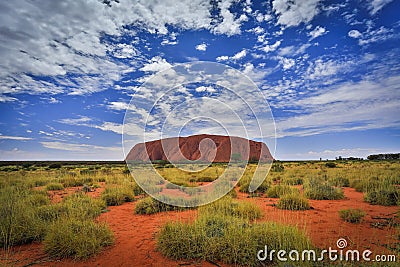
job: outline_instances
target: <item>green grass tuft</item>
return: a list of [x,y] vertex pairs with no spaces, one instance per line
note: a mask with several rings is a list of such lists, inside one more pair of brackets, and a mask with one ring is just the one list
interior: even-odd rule
[[339,215],[341,219],[347,222],[352,223],[360,223],[366,214],[363,210],[359,209],[344,209],[339,211]]
[[278,209],[291,210],[306,210],[310,209],[310,206],[308,200],[304,197],[297,193],[293,193],[289,194],[282,195],[277,204]]
[[304,185],[304,196],[310,199],[319,200],[335,200],[342,199],[344,198],[344,194],[341,188],[337,188],[332,186],[325,182],[317,179],[311,179]]
[[272,198],[278,198],[282,196],[282,195],[294,193],[298,193],[300,191],[296,188],[288,185],[276,185],[269,188],[266,193],[266,196]]
[[50,225],[49,229],[44,240],[44,249],[49,255],[58,258],[64,258],[71,257],[75,259],[84,259],[96,254],[104,247],[113,244],[113,234],[107,226],[103,224],[98,224],[88,220],[81,221],[74,218],[71,218],[67,220],[60,220]]
[[126,185],[122,185],[124,186],[119,186],[107,187],[103,193],[102,194],[102,198],[106,203],[109,206],[117,206],[122,204],[126,202],[131,202],[135,200],[134,188],[132,186]]
[[48,191],[59,190],[63,190],[64,188],[63,184],[59,183],[49,183],[48,185],[47,183],[46,190]]

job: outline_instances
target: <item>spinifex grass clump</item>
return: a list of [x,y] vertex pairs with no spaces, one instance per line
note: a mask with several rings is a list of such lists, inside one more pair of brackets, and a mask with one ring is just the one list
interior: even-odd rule
[[230,196],[226,196],[210,204],[203,206],[199,208],[201,214],[206,217],[209,215],[211,216],[216,213],[220,215],[237,217],[238,218],[242,218],[250,220],[260,219],[263,215],[262,210],[255,204],[251,202],[244,201],[238,202],[240,201],[234,200]]
[[276,206],[280,209],[289,210],[306,210],[310,209],[310,206],[308,200],[304,197],[302,196],[298,193],[292,193],[290,194],[286,194],[282,196],[281,197],[278,202]]
[[[200,259],[214,261],[221,261],[228,264],[232,264],[242,266],[259,266],[263,264],[257,259],[257,251],[264,250],[267,245],[269,251],[283,249],[287,251],[295,249],[300,250],[311,249],[311,242],[304,233],[294,226],[288,226],[272,222],[264,223],[255,223],[248,219],[260,216],[249,216],[249,212],[235,212],[235,205],[242,205],[229,198],[225,198],[212,204],[203,207],[199,209],[199,216],[195,221],[190,223],[176,222],[170,222],[163,226],[158,236],[157,243],[158,248],[161,253],[166,256],[175,259]],[[254,208],[245,204],[243,210]],[[265,264],[269,264],[274,263],[266,261]]]
[[337,177],[329,179],[330,184],[337,187],[349,187],[350,185],[349,179],[344,177]]
[[184,208],[174,206],[166,204],[150,197],[146,197],[138,201],[136,204],[134,212],[137,214],[151,214],[168,211],[183,210]]
[[113,234],[106,225],[94,223],[93,219],[97,217],[106,207],[105,202],[100,199],[94,199],[83,193],[77,193],[67,197],[60,203],[43,207],[39,213],[41,218],[46,221],[46,225],[51,224],[48,228],[44,239],[45,251],[56,258],[61,258],[70,257],[78,259],[86,258],[100,251],[102,247],[112,244],[113,240]]
[[303,185],[304,189],[304,196],[310,199],[319,200],[335,200],[342,199],[344,198],[344,194],[341,188],[337,188],[332,186],[326,182],[319,179],[310,179]]
[[340,210],[339,213],[340,218],[347,222],[354,223],[360,223],[366,214],[363,210],[359,209],[343,209],[345,210]]
[[387,206],[398,205],[400,194],[400,190],[393,185],[387,182],[383,181],[375,187],[367,190],[364,195],[364,200],[369,203],[373,205],[380,205]]
[[103,212],[106,208],[105,202],[100,199],[95,199],[83,193],[76,193],[67,197],[60,203],[62,212],[68,217],[72,217],[77,218],[82,220],[89,219],[94,219]]
[[41,192],[33,191],[23,188],[8,187],[0,189],[0,247],[7,249],[11,246],[19,244],[29,243],[35,240],[41,240],[45,234],[46,226],[39,216],[38,211],[39,208],[49,203],[48,197]]
[[47,184],[46,189],[47,191],[58,190],[63,190],[64,188],[63,184],[59,183],[49,183],[51,184]]
[[282,195],[294,193],[298,193],[300,191],[296,188],[288,185],[276,185],[269,188],[266,193],[266,196],[272,198],[278,198],[282,196]]
[[44,248],[47,253],[56,258],[62,258],[71,257],[77,259],[87,258],[92,255],[97,253],[104,247],[113,244],[113,234],[109,228],[105,225],[96,223],[90,220],[81,220],[74,218],[65,218],[54,223],[49,227],[48,232],[44,240]]
[[107,187],[103,193],[102,194],[102,199],[105,200],[106,204],[109,206],[117,206],[122,204],[125,202],[130,202],[134,201],[135,197],[135,193],[141,192],[137,190],[135,192],[135,190],[134,186],[130,184],[123,184],[125,185],[120,185]]

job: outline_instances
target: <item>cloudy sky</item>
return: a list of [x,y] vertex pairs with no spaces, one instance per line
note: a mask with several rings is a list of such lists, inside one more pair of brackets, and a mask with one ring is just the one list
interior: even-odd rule
[[[168,0],[162,1],[140,0],[131,1],[71,0],[56,1],[48,0],[16,0],[0,2],[0,160],[7,160],[107,160],[120,160],[124,158],[121,142],[122,126],[126,109],[141,113],[143,109],[128,107],[131,98],[149,100],[155,97],[154,93],[139,87],[158,72],[186,62],[207,61],[225,64],[240,71],[253,80],[269,103],[276,125],[277,140],[275,157],[279,159],[307,159],[332,158],[336,156],[357,156],[366,157],[369,153],[400,152],[400,29],[400,2],[389,0],[350,0],[346,1],[300,0],[245,1],[231,0]],[[216,88],[201,87],[192,89],[198,93],[212,94]],[[140,122],[131,129],[142,130]]]

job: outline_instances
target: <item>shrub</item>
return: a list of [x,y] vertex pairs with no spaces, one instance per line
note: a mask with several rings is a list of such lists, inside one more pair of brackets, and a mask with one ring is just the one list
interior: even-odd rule
[[363,210],[359,209],[345,209],[339,211],[339,215],[341,219],[347,222],[354,223],[360,223],[366,214]]
[[165,211],[182,210],[183,208],[170,205],[164,203],[152,198],[153,197],[147,197],[140,200],[136,203],[135,210],[134,209],[135,214],[152,214]]
[[299,191],[298,189],[291,186],[285,185],[276,185],[269,188],[266,193],[266,196],[272,198],[278,198],[285,194],[296,193],[300,192]]
[[376,178],[371,178],[363,180],[359,179],[353,180],[350,185],[353,188],[358,192],[366,192],[371,191],[380,186],[381,182]]
[[51,183],[47,185],[46,188],[47,191],[58,190],[63,190],[64,188],[64,186],[60,183]]
[[336,163],[332,162],[327,162],[325,165],[326,167],[331,168],[335,168],[337,166]]
[[6,249],[13,245],[29,243],[35,240],[40,240],[43,238],[46,228],[46,226],[39,216],[37,211],[43,204],[47,204],[49,200],[44,198],[42,194],[25,189],[12,187],[7,187],[0,190],[0,247]]
[[49,165],[48,168],[53,169],[58,169],[62,167],[62,164],[60,163],[53,163]]
[[81,192],[70,195],[62,200],[61,204],[62,206],[61,208],[66,216],[76,218],[82,220],[87,219],[91,219],[95,218],[99,215],[104,211],[106,207],[105,202],[101,199],[96,199],[92,198]]
[[283,180],[283,184],[284,183],[288,185],[302,185],[303,183],[303,179],[301,178],[290,177],[292,178],[287,178]]
[[61,181],[64,187],[74,187],[83,186],[84,184],[84,182],[80,179],[74,177],[70,177],[68,178],[62,179],[62,181]]
[[291,210],[306,210],[310,209],[310,206],[308,200],[304,197],[297,193],[293,193],[289,194],[286,194],[282,196],[279,200],[277,204],[278,209]]
[[304,185],[304,196],[310,199],[319,200],[335,200],[342,199],[344,198],[344,194],[342,190],[340,188],[336,188],[330,185],[325,182],[320,181],[316,179],[310,179],[307,184]]
[[214,202],[201,207],[199,209],[202,216],[208,216],[213,214],[217,214],[222,215],[248,219],[249,220],[253,220],[257,219],[262,218],[263,214],[261,209],[255,204],[251,202],[245,201],[241,201],[241,202],[233,200],[230,196],[226,196]]
[[99,252],[104,247],[113,244],[113,234],[107,226],[103,224],[97,224],[89,220],[81,221],[73,218],[65,220],[59,220],[51,225],[44,239],[44,248],[47,253],[56,258],[62,258],[71,257],[77,259],[83,259]]
[[134,201],[135,197],[134,192],[132,187],[128,186],[116,186],[112,187],[107,187],[103,193],[102,194],[102,198],[106,203],[109,206],[117,206],[122,204],[125,202],[129,202]]
[[341,177],[338,177],[334,178],[329,180],[329,181],[331,185],[338,187],[349,187],[350,185],[349,179],[347,178]]
[[[287,251],[295,249],[300,251],[311,248],[311,243],[307,236],[296,227],[271,222],[251,224],[244,219],[214,214],[213,216],[203,216],[197,219],[192,223],[174,222],[170,222],[163,226],[157,238],[157,246],[159,251],[164,255],[173,259],[200,259],[214,261],[219,261],[237,266],[259,266],[263,264],[256,257],[258,251],[264,249],[266,245],[269,251],[283,249]],[[265,262],[269,264],[272,262]]]
[[272,172],[283,172],[284,170],[284,168],[283,164],[279,163],[273,163],[271,169]]
[[216,180],[216,178],[210,177],[199,177],[195,179],[197,180],[195,181],[200,182],[214,182],[212,181]]
[[377,205],[390,206],[397,205],[397,203],[399,199],[399,191],[393,186],[389,186],[385,187],[378,187],[372,190],[365,193],[364,198],[365,201],[373,205]]

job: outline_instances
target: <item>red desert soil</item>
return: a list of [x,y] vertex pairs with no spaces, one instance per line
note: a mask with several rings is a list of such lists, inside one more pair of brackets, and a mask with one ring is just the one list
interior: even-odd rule
[[210,162],[229,162],[231,158],[231,154],[240,154],[242,160],[271,160],[272,157],[268,148],[265,143],[249,140],[244,138],[227,136],[201,134],[185,137],[176,137],[136,144],[129,152],[126,159],[137,161],[160,160],[181,161],[186,159],[191,160],[200,160]]
[[[306,211],[285,211],[275,208],[271,204],[276,203],[277,199],[263,198],[249,198],[244,194],[239,193],[239,199],[246,201],[254,201],[264,210],[265,214],[263,221],[274,221],[296,225],[305,229],[316,246],[320,248],[329,248],[336,249],[336,241],[340,238],[346,238],[349,244],[348,248],[361,250],[369,249],[376,253],[391,253],[384,246],[396,244],[395,229],[386,227],[381,229],[370,226],[379,221],[371,217],[378,217],[387,216],[398,211],[398,207],[373,206],[363,202],[363,195],[351,188],[344,188],[346,199],[333,201],[310,201],[314,209]],[[37,266],[132,266],[161,266],[165,267],[182,265],[189,266],[216,266],[208,262],[184,261],[173,261],[162,256],[155,248],[156,243],[155,236],[160,227],[168,220],[181,220],[186,221],[194,219],[198,211],[192,210],[181,212],[170,212],[151,215],[137,215],[133,214],[135,203],[126,203],[122,206],[110,207],[108,212],[101,215],[98,220],[108,223],[115,235],[115,244],[92,258],[85,261],[76,261],[65,259],[59,261],[55,260],[49,261],[43,250],[43,246],[37,243],[15,247],[13,253],[9,255],[8,265],[17,266],[24,266],[36,261]],[[362,208],[367,214],[365,220],[359,224],[344,223],[338,216],[338,210],[346,208]],[[5,258],[3,250],[0,254],[1,259]],[[5,260],[0,262],[4,264]]]

